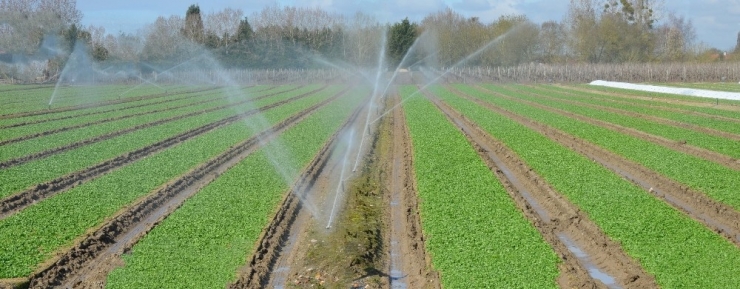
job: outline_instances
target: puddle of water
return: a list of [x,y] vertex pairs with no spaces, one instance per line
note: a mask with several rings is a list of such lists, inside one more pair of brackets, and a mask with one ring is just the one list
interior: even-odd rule
[[580,260],[582,265],[586,268],[590,276],[595,279],[600,281],[605,284],[608,288],[615,289],[621,289],[622,287],[617,284],[615,278],[608,274],[598,269],[591,261],[588,254],[582,250],[569,238],[563,233],[558,233],[557,236],[576,257]]

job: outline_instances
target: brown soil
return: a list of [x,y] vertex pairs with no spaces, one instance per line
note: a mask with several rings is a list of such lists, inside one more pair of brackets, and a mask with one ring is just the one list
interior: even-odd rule
[[492,104],[466,95],[458,91],[459,95],[493,111],[514,120],[591,159],[617,174],[639,186],[649,193],[662,200],[721,235],[734,244],[740,247],[740,213],[729,206],[712,199],[706,195],[678,182],[651,170],[638,163],[626,159],[597,145],[564,132],[510,112]]
[[[591,277],[588,272],[590,268],[595,268],[614,278],[617,285],[623,288],[658,288],[654,277],[645,272],[638,262],[627,255],[619,243],[612,240],[583,212],[554,189],[540,176],[511,150],[498,140],[486,133],[471,121],[435,97],[430,96],[434,103],[464,134],[468,140],[476,149],[481,157],[500,180],[519,208],[552,247],[563,262],[560,266],[561,275],[557,281],[562,288],[605,288],[609,285]],[[588,258],[579,258],[568,249],[569,245],[561,236],[565,236],[582,251],[587,254]]]
[[695,102],[675,99],[658,97],[658,98],[625,94],[596,90],[575,86],[565,86],[559,85],[560,87],[593,94],[617,97],[625,99],[624,101],[610,100],[611,101],[657,109],[695,114],[725,120],[731,120],[736,122],[740,122],[740,119],[732,118],[728,118],[720,116],[681,109],[657,106],[651,106],[629,102],[629,99],[635,99],[660,102],[672,104],[676,104],[688,106],[713,108],[721,110],[736,111],[740,111],[740,107],[733,105],[721,104],[717,105],[710,102]]
[[548,106],[534,102],[512,97],[479,87],[477,88],[483,90],[487,93],[492,93],[511,100],[553,112],[581,121],[608,129],[616,132],[634,137],[660,145],[670,149],[688,154],[717,163],[731,169],[740,170],[740,162],[726,155],[687,144],[685,142],[672,140],[657,136],[631,128],[624,127],[619,125],[600,120],[595,119]]
[[181,142],[248,117],[248,116],[283,105],[312,94],[319,90],[315,90],[295,97],[259,108],[241,113],[188,131],[179,135],[175,136],[169,138],[148,146],[122,155],[115,158],[42,184],[37,185],[22,192],[10,196],[0,200],[0,220],[5,218],[37,202],[54,195],[96,178],[116,169],[163,150],[176,145]]
[[[388,192],[386,196],[387,225],[384,231],[388,231],[386,242],[386,247],[390,249],[389,260],[387,261],[390,274],[390,284],[392,289],[395,282],[402,283],[408,288],[441,288],[439,274],[432,269],[431,258],[426,250],[419,212],[418,201],[413,165],[412,149],[403,109],[393,109],[392,116],[383,122],[380,132],[383,136],[391,138],[392,147],[388,150],[381,152],[381,164],[383,168],[383,180]],[[392,107],[400,103],[400,96],[396,93],[389,101],[386,107]]]
[[84,109],[89,108],[106,106],[139,101],[142,100],[160,98],[177,94],[199,92],[217,89],[213,87],[205,88],[183,92],[171,93],[168,92],[121,99],[104,101],[73,106],[62,107],[51,109],[10,114],[0,115],[0,119],[14,118],[31,116],[48,114],[62,112]]
[[[716,136],[733,140],[740,141],[740,135],[732,133],[682,122],[672,120],[645,114],[633,112],[625,110],[613,108],[605,106],[585,103],[573,100],[568,100],[552,97],[545,94],[532,93],[530,92],[520,90],[513,87],[507,87],[518,92],[541,98],[546,98],[557,101],[585,107],[597,109],[641,119],[647,120],[655,123],[677,127],[683,128],[710,135]],[[561,94],[574,95],[571,93],[563,93]]]
[[322,225],[320,220],[315,220],[311,212],[318,212],[322,204],[329,203],[328,196],[340,181],[341,169],[347,169],[338,163],[344,155],[335,153],[341,141],[339,135],[345,135],[351,129],[358,129],[358,120],[365,106],[359,106],[342,126],[330,139],[309,165],[292,189],[286,196],[270,224],[263,232],[254,251],[250,255],[249,262],[240,270],[236,281],[228,288],[260,288],[273,287],[278,283],[285,283],[293,266],[301,262],[303,258],[299,256],[312,244],[309,235],[310,228]]
[[[82,147],[123,135],[142,129],[148,128],[187,118],[225,109],[271,96],[273,95],[268,95],[253,99],[249,99],[236,102],[221,106],[198,111],[184,114],[143,124],[102,135],[55,148],[30,155],[10,160],[0,163],[0,169],[5,169],[16,166],[64,152]],[[328,85],[324,85],[323,87],[294,97],[287,100],[275,103],[279,105],[304,97],[311,95],[321,90],[325,89]]]
[[334,96],[299,113],[263,132],[239,144],[150,194],[121,212],[111,220],[86,237],[71,248],[49,262],[50,266],[41,269],[30,276],[30,287],[56,287],[60,286],[80,288],[100,288],[104,287],[108,272],[123,263],[119,256],[127,251],[152,229],[189,198],[224,172],[257,149],[267,140],[271,139],[325,105],[346,93],[346,89]]
[[[270,228],[280,228],[280,233],[271,231],[271,238],[264,238],[254,257],[237,282],[230,288],[268,288],[279,286],[294,288],[389,288],[397,282],[404,283],[410,288],[440,288],[438,275],[430,270],[431,266],[425,250],[419,219],[411,159],[411,151],[402,111],[396,109],[393,115],[389,115],[380,122],[377,133],[371,133],[373,139],[358,172],[345,186],[344,190],[348,192],[344,208],[328,230],[323,216],[314,217],[297,202],[284,204]],[[312,204],[328,204],[318,209],[326,215],[331,211],[332,192],[339,189],[341,170],[350,170],[341,165],[344,152],[339,151],[331,155],[324,151],[314,162],[320,161],[320,167],[313,164],[307,174],[312,183],[305,187],[306,177],[297,191],[304,191],[303,198]],[[347,126],[357,132],[363,130],[364,121],[351,121]],[[398,101],[397,97],[388,97],[386,105],[392,105]],[[354,156],[360,150],[356,145],[347,156]],[[283,217],[289,209],[293,211],[290,218]],[[358,118],[363,119],[365,115],[360,114]],[[293,193],[288,197],[295,199]]]

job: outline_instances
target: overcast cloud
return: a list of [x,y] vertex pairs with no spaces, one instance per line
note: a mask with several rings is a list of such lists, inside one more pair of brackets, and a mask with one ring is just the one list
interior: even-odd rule
[[[285,0],[277,1],[241,0],[213,0],[202,3],[194,2],[199,4],[203,12],[215,12],[229,7],[243,10],[247,16],[262,9],[266,5],[274,4],[310,7],[320,7],[326,10],[350,16],[359,11],[374,15],[380,22],[397,22],[406,17],[413,21],[419,21],[428,14],[449,7],[468,17],[478,17],[484,22],[490,22],[503,15],[510,14],[525,14],[532,20],[539,23],[549,20],[562,20],[567,10],[569,0],[392,0]],[[108,33],[135,32],[146,24],[152,22],[160,15],[168,16],[175,14],[184,16],[188,6],[187,2],[168,0],[135,0],[119,1],[77,0],[77,7],[84,13],[83,24],[87,25],[91,24],[105,27]],[[740,0],[666,0],[664,11],[672,11],[693,21],[697,34],[697,41],[704,42],[711,46],[721,49],[734,49],[740,27]]]

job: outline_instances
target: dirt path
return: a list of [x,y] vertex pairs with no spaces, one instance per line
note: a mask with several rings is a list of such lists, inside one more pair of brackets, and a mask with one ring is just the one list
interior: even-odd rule
[[0,115],[0,119],[16,118],[64,112],[89,108],[106,106],[119,104],[139,101],[141,100],[161,98],[163,97],[187,93],[201,92],[216,89],[215,87],[208,87],[210,88],[205,88],[187,91],[170,93],[168,92],[121,99],[104,101],[100,102],[70,106],[44,110],[31,111],[27,112]]
[[[245,100],[213,108],[193,112],[175,116],[169,118],[163,119],[112,132],[102,135],[51,149],[22,157],[5,161],[0,163],[0,169],[5,169],[48,157],[85,146],[100,142],[140,130],[180,120],[187,118],[205,114],[252,102],[259,99],[253,99]],[[320,88],[294,97],[278,103],[283,104],[304,97],[311,95],[326,88],[328,84]],[[269,96],[264,96],[264,98]]]
[[629,102],[630,99],[636,99],[674,104],[697,107],[712,108],[730,111],[740,111],[740,106],[721,104],[717,105],[716,103],[706,102],[694,102],[675,99],[656,97],[658,98],[650,97],[616,93],[590,89],[576,86],[571,86],[557,85],[558,87],[588,93],[605,96],[620,97],[625,100],[608,100],[616,102],[663,110],[689,113],[726,120],[731,120],[736,122],[740,122],[740,119],[731,118],[727,118],[715,115],[696,112],[690,110],[657,106],[650,106],[642,104],[637,104],[633,102]]
[[334,96],[301,112],[245,141],[231,148],[225,152],[143,198],[118,214],[114,218],[80,241],[70,249],[51,261],[51,265],[34,273],[30,278],[30,287],[99,288],[104,287],[108,273],[122,263],[120,255],[127,251],[152,229],[193,195],[220,175],[259,148],[268,140],[273,138],[327,104],[349,91],[346,89]]
[[458,95],[474,102],[492,111],[503,115],[522,124],[563,145],[591,159],[617,174],[639,186],[649,193],[660,199],[721,235],[740,248],[740,213],[729,206],[712,199],[706,195],[649,169],[589,142],[548,126],[510,112],[494,105],[457,91]]
[[[301,261],[307,247],[313,243],[309,231],[313,228],[324,228],[331,208],[327,209],[326,205],[332,205],[332,191],[344,187],[345,179],[340,178],[352,170],[347,166],[346,157],[357,150],[360,134],[354,132],[363,130],[361,119],[366,112],[366,104],[358,107],[342,126],[330,139],[309,165],[292,189],[286,196],[272,221],[260,238],[259,244],[251,256],[247,265],[239,271],[237,281],[228,288],[275,288],[287,285],[290,274]],[[355,145],[348,145],[350,138]]]
[[[388,189],[386,196],[386,209],[388,218],[386,246],[390,252],[388,260],[390,288],[441,288],[439,276],[436,272],[431,271],[431,259],[426,249],[422,231],[418,205],[418,195],[416,187],[412,159],[412,150],[405,118],[402,108],[395,109],[389,119],[382,124],[380,133],[391,137],[390,141],[392,145],[390,151],[381,151],[381,163],[384,172],[392,172],[383,176],[384,182]],[[392,107],[401,102],[399,94],[394,94],[386,106]]]
[[573,100],[567,100],[549,96],[545,94],[541,94],[524,91],[511,87],[506,87],[509,89],[532,96],[540,98],[545,98],[564,103],[606,111],[630,117],[643,119],[652,122],[664,125],[672,126],[692,130],[697,132],[729,139],[733,140],[740,141],[740,135],[732,133],[714,129],[678,121],[668,119],[651,115],[633,112],[626,110],[608,107],[609,106],[598,105],[585,103]]
[[94,179],[116,169],[158,152],[174,146],[182,142],[213,130],[230,124],[260,112],[280,106],[317,92],[314,91],[256,109],[251,110],[193,129],[181,134],[169,138],[148,146],[103,162],[84,169],[35,186],[24,191],[7,197],[0,201],[0,220],[1,220],[37,202],[67,190],[73,187]]
[[705,149],[657,136],[631,128],[626,127],[600,120],[595,119],[538,103],[509,96],[480,87],[477,88],[488,93],[492,93],[504,98],[556,113],[581,121],[598,126],[623,134],[634,137],[660,145],[670,149],[688,154],[710,161],[735,170],[740,170],[740,161],[729,156]]
[[511,150],[443,102],[428,94],[435,104],[465,135],[468,140],[477,150],[481,157],[501,181],[507,191],[518,206],[551,246],[563,262],[560,266],[561,274],[557,283],[563,288],[657,288],[654,277],[648,274],[637,262],[627,255],[619,243],[613,241],[577,207],[550,186],[542,177],[538,175]]

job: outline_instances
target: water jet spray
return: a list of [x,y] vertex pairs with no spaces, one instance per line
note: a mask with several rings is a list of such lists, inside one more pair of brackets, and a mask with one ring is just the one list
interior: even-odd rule
[[418,90],[402,100],[397,104],[387,110],[377,118],[370,123],[372,124],[378,121],[393,110],[397,108],[407,101],[413,97],[417,95],[428,87],[435,83],[440,79],[450,72],[454,68],[466,62],[472,58],[476,57],[483,52],[507,36],[513,31],[522,25],[517,25],[503,34],[497,37],[486,44],[471,54],[467,56],[448,68],[436,78],[426,84]]
[[365,137],[368,132],[370,117],[375,98],[377,95],[380,78],[382,72],[383,64],[385,60],[385,55],[387,47],[387,30],[383,30],[380,53],[379,55],[378,64],[375,83],[372,97],[369,101],[364,128],[354,166],[352,171],[356,172],[358,166],[364,143]]
[[347,160],[352,147],[352,142],[354,135],[354,130],[350,131],[349,143],[343,159],[342,168],[340,174],[340,176],[335,193],[335,196],[332,208],[326,228],[326,229],[330,229],[332,224],[336,209],[340,193],[344,190],[344,176],[346,169]]

